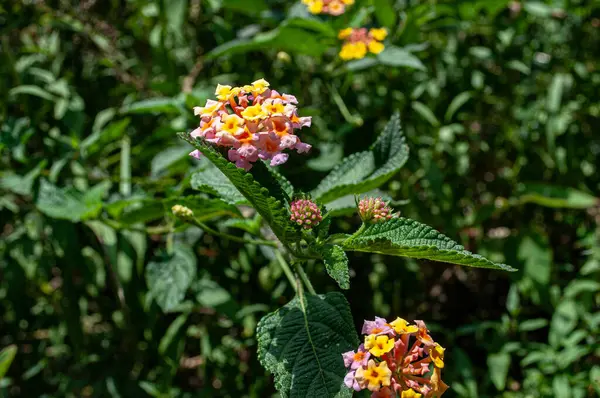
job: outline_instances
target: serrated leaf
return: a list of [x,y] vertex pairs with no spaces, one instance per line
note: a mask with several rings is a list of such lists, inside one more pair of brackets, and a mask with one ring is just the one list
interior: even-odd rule
[[350,285],[349,281],[350,281],[348,265],[348,259],[343,249],[337,245],[326,245],[319,249],[319,253],[323,256],[323,260],[328,274],[335,280],[342,289],[349,289]]
[[2,379],[7,372],[15,357],[17,352],[17,345],[10,345],[0,350],[0,379]]
[[208,163],[204,169],[193,174],[191,180],[191,187],[199,191],[219,196],[220,198],[229,203],[238,205],[241,204],[247,204],[248,201],[219,169],[211,163]]
[[96,217],[102,208],[102,198],[108,190],[110,182],[101,183],[84,193],[79,191],[72,187],[64,188],[57,187],[42,179],[40,186],[38,197],[36,203],[37,208],[46,215],[53,218],[68,220],[75,222]]
[[146,270],[146,281],[151,295],[164,312],[168,312],[179,304],[183,299],[187,290],[194,279],[196,275],[196,258],[193,252],[188,248],[180,245],[175,246],[173,254],[169,255],[163,253],[148,264]]
[[467,251],[460,245],[431,227],[410,219],[399,217],[381,223],[367,225],[364,229],[343,242],[342,247],[347,251],[356,251],[377,253],[438,261],[475,267],[498,269],[509,271],[515,271],[515,269],[507,265],[493,262],[481,256]]
[[199,139],[192,139],[189,134],[179,133],[180,137],[194,146],[226,176],[237,190],[246,198],[269,225],[275,234],[282,242],[297,241],[299,237],[299,231],[296,225],[291,221],[288,207],[290,198],[274,176],[263,162],[255,162],[250,173],[237,167],[226,159],[210,145]]
[[297,297],[280,309],[263,317],[257,326],[258,349],[259,360],[266,369],[274,374],[276,387],[282,397],[312,397],[317,398],[340,397],[352,397],[352,392],[342,384],[346,372],[341,355],[344,352],[355,349],[359,342],[355,332],[349,306],[343,295],[335,292],[320,296],[312,295]]
[[391,178],[404,164],[407,160],[409,151],[401,130],[399,113],[395,113],[392,117],[379,137],[369,151],[353,154],[346,158],[326,176],[312,193],[313,197],[323,203],[327,203],[349,194],[359,194],[379,187]]

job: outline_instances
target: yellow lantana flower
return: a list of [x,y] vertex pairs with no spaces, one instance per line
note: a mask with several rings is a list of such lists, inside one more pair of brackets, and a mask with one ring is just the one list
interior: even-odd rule
[[390,325],[394,330],[397,334],[403,334],[414,333],[418,331],[418,327],[415,325],[409,325],[407,321],[403,319],[398,317],[394,321],[390,323]]
[[372,28],[374,29],[370,29],[369,33],[375,40],[379,41],[383,41],[387,36],[387,30],[384,28]]
[[445,350],[443,347],[436,343],[435,346],[431,347],[429,351],[429,355],[435,367],[440,369],[444,367],[444,354]]
[[350,5],[354,4],[354,0],[341,0],[343,4],[344,3],[346,5]]
[[368,48],[371,53],[378,54],[382,52],[383,51],[385,46],[380,42],[376,41],[372,41],[368,43]]
[[353,30],[353,29],[349,27],[350,28],[346,28],[339,31],[338,36],[339,39],[344,39],[348,37],[352,34]]
[[390,352],[394,347],[394,340],[385,335],[369,335],[365,337],[365,347],[373,356],[380,357],[386,353]]
[[412,389],[410,389],[408,390],[402,391],[401,396],[401,398],[421,398],[422,396],[422,394],[416,392]]
[[243,130],[244,120],[238,116],[234,114],[226,115],[222,118],[222,123],[221,130],[226,132],[232,135],[236,135],[244,131]]
[[252,121],[254,121],[265,118],[269,115],[265,111],[260,104],[257,104],[252,106],[248,106],[245,110],[241,112],[242,117],[247,120]]
[[322,12],[323,8],[323,2],[320,0],[316,0],[307,6],[310,13],[315,14],[319,14]]
[[252,83],[252,91],[253,95],[261,94],[267,90],[270,85],[266,80],[261,78],[261,79],[257,80]]
[[240,88],[236,87],[234,88],[231,86],[218,84],[216,90],[215,89],[215,94],[220,101],[226,101],[233,96],[237,95],[240,92]]
[[359,367],[356,371],[355,378],[359,385],[366,386],[371,391],[378,391],[381,386],[390,386],[392,373],[385,361],[378,364],[378,366],[374,360],[369,360],[366,370],[364,367]]

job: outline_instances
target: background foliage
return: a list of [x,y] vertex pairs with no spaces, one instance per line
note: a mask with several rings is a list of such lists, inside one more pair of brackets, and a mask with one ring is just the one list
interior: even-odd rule
[[[341,18],[309,18],[302,5],[281,0],[218,0],[18,1],[1,3],[0,104],[0,220],[0,348],[0,396],[30,397],[229,396],[265,397],[274,393],[273,379],[258,364],[255,330],[259,318],[293,299],[293,291],[281,274],[274,251],[224,239],[178,223],[169,212],[172,205],[181,204],[200,211],[210,228],[239,234],[258,225],[240,220],[244,209],[215,202],[194,174],[212,172],[208,164],[188,158],[190,147],[174,134],[194,127],[191,107],[205,102],[217,83],[243,84],[264,76],[274,87],[298,96],[301,114],[313,116],[313,127],[301,137],[315,147],[309,157],[294,156],[278,171],[307,192],[346,154],[367,150],[393,112],[399,109],[411,154],[405,167],[385,188],[403,214],[433,226],[471,250],[519,269],[515,274],[355,252],[350,255],[351,286],[344,294],[350,303],[356,326],[375,315],[425,320],[446,350],[448,397],[591,397],[599,394],[600,210],[599,204],[600,104],[600,7],[597,2],[569,0],[510,2],[501,0],[452,2],[359,0]],[[387,49],[380,56],[344,64],[337,58],[337,30],[349,24],[390,27]],[[308,269],[320,292],[338,290],[319,263]],[[335,219],[333,231],[351,232],[360,224],[356,215]]]

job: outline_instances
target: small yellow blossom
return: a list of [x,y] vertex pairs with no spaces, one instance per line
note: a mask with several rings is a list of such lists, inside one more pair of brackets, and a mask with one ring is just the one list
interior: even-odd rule
[[243,132],[244,120],[235,114],[231,114],[229,115],[225,115],[222,119],[223,124],[220,131],[224,131],[232,135],[237,135]]
[[368,48],[371,53],[377,54],[381,53],[384,49],[385,45],[380,42],[376,41],[372,41],[368,43]]
[[385,361],[378,364],[378,366],[374,360],[369,360],[368,364],[366,369],[362,367],[356,369],[355,378],[359,384],[367,387],[371,391],[378,391],[381,386],[389,386],[391,382],[391,377],[392,373]]
[[323,8],[323,2],[319,0],[316,0],[309,4],[308,9],[310,13],[315,14],[319,14],[322,12]]
[[405,334],[414,333],[418,331],[418,327],[415,325],[409,325],[407,321],[403,319],[398,317],[398,318],[389,324],[391,325],[394,330],[397,334]]
[[430,348],[429,353],[431,359],[435,367],[440,369],[444,367],[444,354],[445,350],[443,347],[436,343],[433,347]]
[[379,41],[383,41],[387,36],[387,30],[384,28],[372,28],[374,29],[370,29],[369,33],[375,40]]
[[354,43],[347,43],[343,45],[341,50],[339,54],[341,58],[345,60],[354,59],[362,59],[366,55],[367,51],[367,47],[364,43],[360,42]]
[[339,39],[344,39],[348,37],[352,34],[353,29],[351,28],[346,28],[339,31],[338,36]]
[[266,118],[268,116],[267,114],[260,104],[257,104],[252,106],[248,106],[245,110],[241,112],[242,117],[247,120],[252,121],[254,121]]
[[238,94],[240,90],[238,87],[233,88],[232,86],[218,84],[216,89],[215,92],[215,96],[216,94],[218,100],[222,101],[226,101],[230,98]]
[[385,335],[379,335],[379,336],[371,334],[365,337],[365,347],[373,356],[380,357],[386,353],[390,352],[394,347],[394,340]]
[[333,0],[329,3],[328,8],[328,10],[331,15],[340,15],[344,13],[345,8],[344,4],[340,1]]
[[406,390],[402,391],[401,396],[401,398],[421,398],[422,396],[422,394],[416,392],[412,389],[408,389],[410,390]]
[[279,103],[273,102],[269,103],[265,102],[263,106],[265,110],[268,114],[272,116],[275,115],[281,115],[283,114],[285,110],[285,106],[280,101]]
[[256,95],[264,93],[270,85],[265,79],[261,78],[261,79],[257,80],[252,83],[252,91],[253,95]]
[[354,4],[354,0],[341,0],[343,4],[347,5],[351,5]]
[[432,388],[431,392],[433,393],[435,397],[440,398],[445,392],[449,387],[449,386],[445,384],[443,380],[441,380],[441,369],[436,367],[435,366],[430,379]]

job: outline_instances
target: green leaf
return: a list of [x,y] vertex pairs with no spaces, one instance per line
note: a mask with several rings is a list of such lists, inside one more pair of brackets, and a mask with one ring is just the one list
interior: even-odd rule
[[125,114],[136,114],[159,113],[166,114],[181,113],[181,105],[175,99],[169,98],[151,98],[144,100],[138,101],[128,105],[124,106],[120,109],[120,113]]
[[282,397],[312,397],[317,398],[340,397],[352,397],[352,392],[342,384],[346,372],[341,354],[357,347],[359,342],[355,332],[353,322],[348,303],[341,293],[334,292],[319,296],[313,295],[296,297],[282,308],[262,318],[257,328],[258,348],[259,361],[266,369],[274,374],[276,387]]
[[394,8],[392,0],[374,0],[375,15],[381,25],[391,29],[395,27],[397,17],[397,13]]
[[433,260],[438,261],[474,267],[497,269],[508,271],[515,271],[515,269],[507,265],[493,262],[481,256],[465,250],[462,246],[430,227],[413,220],[401,217],[392,219],[382,223],[368,225],[345,241],[342,246],[345,250],[377,253],[407,257]]
[[184,337],[182,329],[186,322],[189,316],[189,312],[185,312],[177,317],[169,326],[166,331],[164,335],[161,339],[158,347],[158,351],[161,355],[165,355],[168,349],[171,345],[176,336],[178,340]]
[[381,64],[396,67],[406,67],[419,70],[425,71],[427,69],[422,62],[414,55],[404,49],[394,46],[387,46],[382,52],[377,55],[377,58]]
[[205,59],[209,60],[228,55],[239,54],[258,50],[271,49],[287,51],[298,54],[305,54],[313,56],[321,56],[328,48],[327,41],[330,41],[329,35],[325,36],[320,32],[310,31],[299,27],[282,25],[270,31],[257,34],[251,39],[236,39],[218,46],[206,54]]
[[31,85],[23,85],[13,88],[8,92],[9,96],[23,94],[35,96],[49,101],[53,101],[55,100],[54,96],[41,88],[37,86]]
[[218,168],[211,163],[207,162],[206,167],[192,175],[191,180],[191,187],[196,190],[218,196],[228,203],[235,204],[248,204],[247,200]]
[[17,352],[17,345],[9,345],[0,351],[0,379],[2,379],[7,372],[15,357]]
[[222,4],[224,8],[226,8],[245,13],[252,14],[256,14],[269,9],[264,0],[224,0]]
[[412,109],[418,113],[421,117],[427,121],[434,127],[439,127],[440,123],[439,121],[431,109],[424,104],[418,101],[414,101],[411,105]]
[[343,249],[337,245],[326,245],[318,250],[323,257],[325,267],[328,273],[338,284],[343,289],[349,289],[350,286],[349,279],[350,281],[348,265],[348,259]]
[[372,190],[382,185],[398,172],[407,160],[409,151],[401,130],[399,114],[395,113],[392,117],[382,133],[369,151],[356,153],[346,158],[326,176],[312,193],[313,197],[323,203],[327,203],[349,194],[358,194]]
[[168,312],[179,304],[183,299],[187,290],[194,279],[196,275],[196,258],[193,252],[189,248],[178,245],[174,249],[174,253],[170,255],[163,253],[153,260],[147,266],[145,275],[150,294],[161,308],[164,312]]
[[237,190],[246,198],[269,225],[275,234],[282,242],[297,241],[299,237],[299,231],[296,225],[291,221],[288,207],[290,198],[271,172],[263,162],[255,162],[250,173],[237,167],[226,159],[210,145],[199,139],[192,139],[189,134],[179,133],[180,137],[194,146],[226,176]]
[[534,203],[542,206],[554,208],[563,208],[584,209],[599,205],[600,199],[588,193],[572,188],[542,184],[527,184],[519,198],[519,204]]
[[96,217],[99,213],[102,207],[102,197],[107,193],[110,182],[101,183],[84,193],[81,192],[72,187],[64,188],[59,188],[51,184],[45,180],[42,180],[40,186],[38,197],[36,203],[38,210],[50,217],[60,219],[68,220],[75,222]]
[[457,95],[452,101],[448,107],[444,117],[445,121],[449,122],[458,109],[464,105],[472,96],[471,92],[466,91]]
[[496,389],[500,391],[504,391],[506,384],[506,380],[511,359],[510,354],[503,352],[499,352],[501,353],[490,354],[487,359],[487,361],[490,377]]

